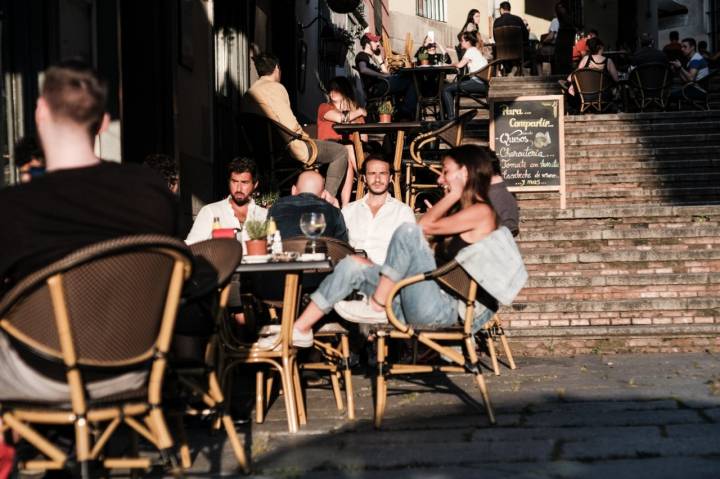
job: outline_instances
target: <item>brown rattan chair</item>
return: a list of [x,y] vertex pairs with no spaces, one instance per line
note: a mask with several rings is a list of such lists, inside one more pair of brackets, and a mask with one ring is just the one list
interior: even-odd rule
[[670,94],[671,80],[670,70],[667,64],[659,63],[647,63],[639,66],[631,71],[629,76],[628,83],[635,104],[640,111],[646,111],[649,109],[654,108],[664,111],[667,107],[668,98]]
[[[241,134],[246,154],[257,159],[262,183],[266,185],[273,191],[289,190],[296,176],[304,170],[316,168],[317,148],[315,141],[305,134],[297,133],[287,128],[281,124],[265,116],[253,113],[246,112],[239,115]],[[302,161],[302,166],[298,167],[298,159],[293,156],[289,147],[292,141],[302,141],[308,148],[308,158]]]
[[710,85],[719,75],[720,70],[715,70],[701,80],[686,83],[682,87],[681,93],[682,97],[680,98],[678,107],[681,109],[686,105],[695,110],[710,110],[709,99],[709,95]]
[[[231,417],[228,413],[227,408],[218,378],[218,355],[220,351],[218,331],[226,314],[226,308],[231,287],[230,280],[242,257],[242,245],[234,239],[212,239],[189,246],[195,261],[191,292],[186,286],[186,292],[191,296],[185,298],[185,305],[202,300],[208,309],[207,323],[216,324],[207,342],[204,357],[194,361],[183,360],[178,363],[171,361],[171,367],[179,383],[206,406],[207,410],[200,410],[189,406],[182,412],[196,416],[210,414],[214,416],[213,426],[216,430],[223,426],[242,472],[249,473],[249,465],[242,443],[237,434]],[[183,467],[188,469],[191,465],[190,452],[182,423],[182,415],[179,415],[180,447],[180,455]]]
[[[322,356],[322,361],[301,363],[300,368],[304,370],[326,371],[329,375],[337,408],[342,411],[344,407],[340,386],[340,380],[342,379],[345,390],[347,405],[347,415],[350,420],[355,418],[353,389],[352,384],[352,375],[349,362],[350,358],[349,331],[338,322],[325,322],[314,334],[314,347]],[[326,247],[328,256],[335,265],[346,256],[358,253],[347,243],[331,237],[322,237],[317,240]],[[283,241],[283,250],[301,254],[305,252],[308,239],[304,237],[295,237]]]
[[[479,109],[488,109],[488,104],[487,99],[490,86],[490,79],[494,76],[497,69],[502,62],[498,60],[494,60],[481,69],[471,74],[458,76],[456,80],[459,85],[458,90],[455,96],[455,114],[460,117],[461,110],[470,108],[474,110]],[[470,79],[474,77],[478,78],[487,85],[487,91],[483,93],[470,92],[462,89],[462,82]],[[461,103],[462,98],[467,98],[475,102],[475,106],[469,107],[463,107]]]
[[[493,29],[493,36],[495,40],[495,59],[506,66],[511,65],[517,65],[518,76],[524,76],[523,66],[525,61],[524,54],[524,41],[522,29],[518,26],[501,26]],[[510,72],[503,72],[507,75]]]
[[[422,191],[433,190],[438,188],[436,180],[442,169],[441,156],[444,150],[458,146],[463,142],[466,125],[475,117],[475,110],[463,114],[432,131],[418,135],[411,143],[409,149],[411,159],[404,160],[405,174],[405,202],[414,210],[417,197]],[[419,173],[425,174],[424,182],[417,177]]]
[[[475,337],[472,333],[473,316],[478,285],[460,266],[455,260],[430,272],[416,275],[402,280],[396,284],[386,299],[386,312],[392,329],[380,329],[376,332],[377,340],[377,363],[375,415],[374,420],[375,428],[381,426],[387,399],[387,377],[394,375],[403,375],[439,372],[450,373],[468,372],[473,374],[479,388],[486,413],[491,424],[495,424],[495,416],[476,351]],[[464,301],[466,305],[466,312],[462,324],[446,327],[417,327],[400,322],[392,309],[393,299],[405,287],[419,282],[433,280],[441,284],[444,290]],[[388,353],[389,343],[393,340],[413,340],[440,354],[451,363],[446,365],[426,364],[391,364]],[[451,346],[460,343],[464,346],[462,354]]]
[[517,369],[502,323],[501,319],[499,314],[495,314],[492,319],[485,324],[482,330],[476,335],[483,337],[487,348],[490,355],[493,371],[496,376],[500,375],[499,363],[495,346],[495,340],[499,338],[504,352],[508,367],[512,370]]
[[[106,241],[83,248],[25,278],[6,295],[0,305],[0,325],[14,344],[32,356],[34,367],[46,374],[56,371],[55,379],[64,381],[70,390],[67,399],[61,402],[37,401],[2,401],[3,427],[13,430],[49,459],[27,461],[22,467],[29,470],[61,469],[69,466],[69,455],[43,435],[33,424],[73,425],[75,433],[75,453],[82,477],[89,477],[89,462],[101,461],[105,468],[146,468],[150,466],[149,458],[111,458],[102,456],[104,447],[117,428],[123,423],[157,447],[166,461],[174,463],[173,442],[167,428],[161,406],[161,391],[169,347],[182,287],[191,270],[189,253],[183,242],[159,235],[143,235]],[[135,391],[119,390],[111,396],[93,398],[88,391],[86,376],[112,378],[129,371],[149,372],[143,386]]]
[[614,83],[611,77],[603,71],[590,68],[582,68],[573,72],[571,76],[571,81],[580,100],[580,113],[594,111],[598,113],[602,113],[606,111],[611,107],[615,105],[614,100]]

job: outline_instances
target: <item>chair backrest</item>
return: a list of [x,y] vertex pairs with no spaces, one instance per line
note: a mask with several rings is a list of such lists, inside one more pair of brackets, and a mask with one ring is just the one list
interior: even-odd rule
[[186,291],[194,298],[201,297],[222,287],[228,282],[242,258],[242,244],[234,239],[211,239],[190,245],[190,250],[193,256],[194,264],[192,278],[188,281],[190,288],[186,287]]
[[0,305],[0,315],[3,329],[8,332],[11,338],[46,359],[62,361],[64,357],[59,329],[63,314],[67,314],[73,349],[79,366],[119,367],[132,366],[152,358],[162,330],[167,334],[167,345],[173,326],[182,284],[189,275],[191,267],[189,252],[184,243],[175,239],[158,235],[139,235],[106,241],[83,248],[29,276],[16,285],[5,297]]
[[437,270],[438,271],[444,271],[434,278],[436,281],[446,288],[451,290],[456,295],[464,299],[475,299],[471,297],[471,287],[473,280],[465,270],[454,260],[453,260]]
[[242,136],[244,141],[244,145],[247,149],[246,153],[255,158],[270,158],[277,159],[288,155],[288,146],[292,140],[296,139],[297,135],[279,123],[265,116],[254,113],[243,112],[239,114],[239,122]]
[[494,29],[493,34],[495,41],[495,49],[496,47],[495,59],[500,61],[519,60],[523,58],[524,41],[522,29],[518,26],[502,26]]
[[660,98],[669,93],[670,81],[670,71],[667,65],[662,63],[650,63],[637,66],[630,74],[630,83],[637,88],[641,89],[645,97]]
[[583,68],[577,70],[572,73],[572,78],[576,91],[581,97],[582,101],[596,101],[600,99],[602,94],[612,86],[609,76],[604,71],[587,68]]

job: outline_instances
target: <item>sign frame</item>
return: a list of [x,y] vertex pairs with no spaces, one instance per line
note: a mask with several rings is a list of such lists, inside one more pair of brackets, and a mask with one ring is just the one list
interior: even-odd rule
[[527,192],[558,191],[560,194],[560,209],[566,209],[567,200],[566,195],[565,152],[565,133],[564,120],[565,114],[564,99],[564,95],[532,95],[513,97],[505,96],[489,98],[488,104],[489,110],[489,146],[495,152],[495,103],[501,103],[513,101],[540,101],[545,100],[558,101],[558,108],[559,112],[557,129],[558,133],[558,146],[560,185],[535,186],[508,186],[509,192]]

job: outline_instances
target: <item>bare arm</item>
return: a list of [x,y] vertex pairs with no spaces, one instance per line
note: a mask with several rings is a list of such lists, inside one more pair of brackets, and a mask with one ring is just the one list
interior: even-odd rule
[[618,82],[619,80],[618,72],[614,63],[612,59],[608,58],[608,71],[614,82]]

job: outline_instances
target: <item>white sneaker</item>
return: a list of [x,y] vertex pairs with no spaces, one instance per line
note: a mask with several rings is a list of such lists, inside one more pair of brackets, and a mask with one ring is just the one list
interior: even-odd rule
[[312,347],[314,343],[314,339],[312,330],[308,331],[307,333],[303,333],[294,327],[292,333],[292,342],[293,346],[300,348],[305,348]]
[[384,311],[375,311],[368,302],[361,300],[354,300],[350,301],[340,301],[334,305],[334,310],[343,318],[351,322],[369,324],[378,324],[387,323],[387,317]]
[[279,331],[277,333],[265,335],[260,337],[255,343],[258,348],[263,350],[270,351],[279,350],[282,346],[279,335]]

